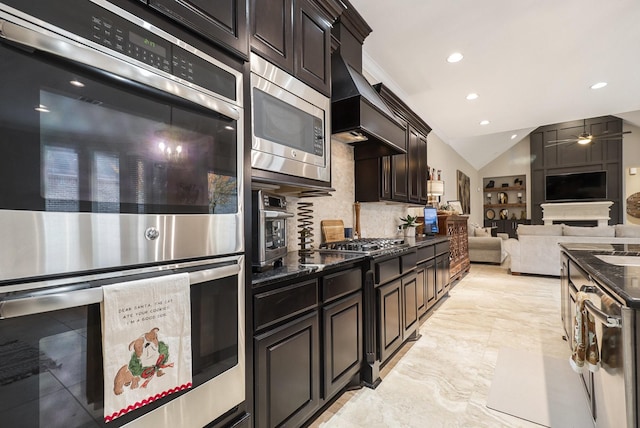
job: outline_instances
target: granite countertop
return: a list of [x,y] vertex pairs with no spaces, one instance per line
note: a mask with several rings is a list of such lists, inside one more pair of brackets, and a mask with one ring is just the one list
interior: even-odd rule
[[282,266],[275,267],[261,272],[253,272],[252,283],[253,287],[262,286],[287,279],[292,279],[314,273],[329,268],[337,267],[341,265],[363,260],[367,257],[362,254],[341,253],[323,254],[316,252],[302,260],[300,258],[297,251],[287,252],[287,254],[283,259]]
[[[325,269],[337,267],[341,265],[365,260],[368,256],[362,254],[346,253],[321,253],[315,252],[309,257],[301,261],[297,251],[293,251],[288,253],[283,259],[282,266],[275,267],[261,272],[254,272],[252,278],[252,286],[258,287],[285,280],[298,278],[318,272]],[[434,236],[430,237],[424,237],[408,238],[407,242],[410,246],[408,250],[413,247],[420,247],[441,242],[445,242],[449,239],[445,236]]]
[[[630,307],[640,308],[640,243],[636,244],[582,244],[560,243],[561,247],[565,249],[569,256],[595,280],[599,282],[612,293],[616,295]],[[603,260],[597,256],[604,256]]]

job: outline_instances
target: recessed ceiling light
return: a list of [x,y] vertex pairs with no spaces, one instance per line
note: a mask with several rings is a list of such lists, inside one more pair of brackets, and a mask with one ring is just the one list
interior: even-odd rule
[[458,52],[454,52],[447,58],[447,62],[452,63],[454,63],[458,62],[463,59],[463,55],[462,54]]
[[517,137],[517,134],[512,134],[510,138],[513,140],[514,139]]
[[76,79],[70,81],[70,84],[77,87],[83,87],[86,85],[80,81]]
[[480,125],[487,125],[491,122],[488,120],[482,120],[480,123]]
[[478,98],[478,94],[476,93],[469,93],[466,97],[467,100],[474,100]]
[[599,89],[604,87],[607,86],[607,82],[600,82],[593,84],[591,87],[591,89]]

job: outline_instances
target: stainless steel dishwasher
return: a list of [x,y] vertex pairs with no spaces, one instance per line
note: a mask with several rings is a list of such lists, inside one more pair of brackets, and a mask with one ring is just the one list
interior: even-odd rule
[[588,293],[590,299],[585,302],[585,309],[594,316],[597,342],[600,353],[600,369],[592,373],[592,412],[597,428],[636,427],[635,414],[636,397],[635,388],[635,363],[634,355],[636,342],[634,333],[636,321],[635,310],[621,304],[594,281],[590,278],[590,284],[581,286],[579,290]]

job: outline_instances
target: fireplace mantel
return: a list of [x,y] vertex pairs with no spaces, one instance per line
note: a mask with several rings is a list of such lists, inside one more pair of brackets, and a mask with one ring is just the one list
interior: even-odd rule
[[540,205],[543,211],[543,220],[545,225],[549,225],[555,222],[568,221],[597,221],[597,226],[606,226],[610,218],[609,214],[610,206],[614,203],[610,201],[602,201],[600,202],[578,202],[556,203],[546,203]]

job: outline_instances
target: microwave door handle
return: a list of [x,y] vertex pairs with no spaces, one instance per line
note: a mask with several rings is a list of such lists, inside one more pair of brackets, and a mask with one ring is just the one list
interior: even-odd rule
[[594,316],[594,318],[602,324],[608,327],[613,328],[622,328],[622,318],[620,317],[611,315],[599,309],[589,300],[585,300],[584,305],[587,311]]
[[0,302],[0,319],[20,317],[23,316],[87,305],[96,303],[100,303],[103,299],[103,294],[102,287],[95,287],[86,289],[71,291],[67,291],[38,296],[34,296],[7,300]]

